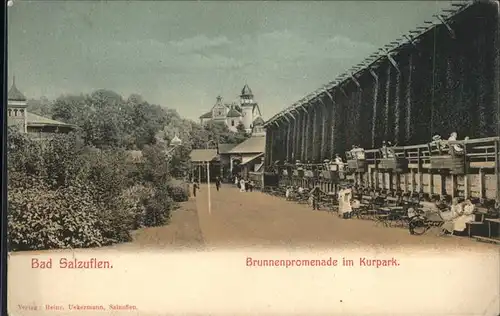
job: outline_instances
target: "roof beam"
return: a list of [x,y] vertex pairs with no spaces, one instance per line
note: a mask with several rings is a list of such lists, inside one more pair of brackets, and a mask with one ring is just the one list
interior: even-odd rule
[[416,42],[415,44],[414,38],[411,37],[407,35],[403,35],[404,38],[408,40],[408,41],[412,46],[416,47]]
[[378,76],[372,68],[369,68],[368,70],[372,77],[373,77],[377,82],[379,77]]
[[359,89],[361,90],[362,89],[360,84],[358,80],[355,78],[354,73],[351,77],[352,81],[355,83],[358,88]]
[[435,15],[439,20],[447,29],[452,39],[456,39],[456,36],[454,31],[451,27],[446,21],[444,17],[441,15]]
[[283,113],[281,116],[281,118],[285,119],[288,123],[291,123],[289,118],[286,116],[286,113]]
[[296,120],[296,118],[291,112],[291,110],[288,111],[284,114],[287,115],[291,116],[294,121]]
[[325,87],[324,92],[329,98],[332,102],[332,103],[334,102],[334,98],[333,97],[328,90],[328,88],[327,90]]
[[348,96],[346,92],[342,86],[339,86],[340,91],[343,93],[346,98],[348,98]]

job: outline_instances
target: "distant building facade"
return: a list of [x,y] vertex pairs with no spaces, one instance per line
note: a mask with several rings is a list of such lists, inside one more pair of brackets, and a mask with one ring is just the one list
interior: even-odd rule
[[14,127],[23,133],[27,133],[34,138],[45,138],[56,133],[68,133],[74,130],[76,126],[47,118],[31,113],[27,111],[27,98],[17,89],[14,78],[13,84],[8,93],[7,123],[9,127]]
[[241,123],[245,128],[246,132],[250,133],[254,132],[263,133],[262,125],[264,122],[259,106],[254,100],[254,96],[249,86],[246,83],[241,92],[239,104],[235,103],[231,104],[227,104],[223,103],[222,97],[218,96],[215,104],[210,111],[200,116],[200,124],[204,125],[209,122],[220,122],[226,124],[231,131],[237,131],[237,126]]

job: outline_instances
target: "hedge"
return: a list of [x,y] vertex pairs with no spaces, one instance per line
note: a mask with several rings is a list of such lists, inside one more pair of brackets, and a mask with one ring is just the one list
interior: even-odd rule
[[59,135],[45,142],[38,142],[14,131],[9,131],[8,172],[9,177],[8,198],[8,237],[10,250],[24,250],[97,247],[131,240],[130,231],[145,226],[156,226],[168,224],[172,210],[176,205],[175,200],[184,200],[184,193],[180,190],[170,188],[168,184],[169,175],[165,163],[158,168],[160,150],[153,147],[149,148],[144,165],[139,168],[128,159],[126,152],[120,149],[94,150],[84,146],[77,134]]

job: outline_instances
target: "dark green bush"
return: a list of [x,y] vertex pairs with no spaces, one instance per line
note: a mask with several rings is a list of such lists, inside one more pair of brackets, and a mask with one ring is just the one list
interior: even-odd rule
[[170,194],[174,202],[183,202],[188,201],[189,196],[188,193],[188,192],[185,186],[174,186],[170,188]]
[[96,149],[85,147],[76,134],[66,135],[57,135],[53,138],[44,142],[35,141],[12,130],[9,134],[8,169],[9,180],[8,187],[8,224],[9,230],[8,234],[10,250],[26,250],[60,248],[74,248],[97,247],[131,240],[130,231],[145,226],[158,226],[167,224],[170,220],[171,212],[177,205],[176,201],[187,201],[187,192],[183,187],[170,185],[169,166],[164,154],[158,146],[146,146],[145,151],[145,163],[137,165],[131,162],[126,152],[119,149]]
[[170,220],[171,212],[175,207],[175,203],[169,195],[169,186],[165,184],[155,187],[153,195],[149,197],[144,200],[145,210],[145,215],[144,222],[145,226],[150,227],[159,226],[167,224]]
[[58,248],[69,248],[98,247],[112,242],[104,236],[100,227],[102,208],[93,201],[91,188],[85,186],[61,188],[55,190],[45,187],[42,182],[37,185],[27,189],[9,189],[8,194],[9,205],[8,218],[8,242],[11,250],[28,250]]

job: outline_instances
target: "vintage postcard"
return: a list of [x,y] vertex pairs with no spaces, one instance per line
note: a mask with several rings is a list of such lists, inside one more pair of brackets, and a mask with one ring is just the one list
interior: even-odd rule
[[500,8],[498,1],[37,1],[13,0],[6,2],[8,68],[4,111],[7,128],[7,205],[3,220],[7,229],[7,315],[406,315],[500,315]]

